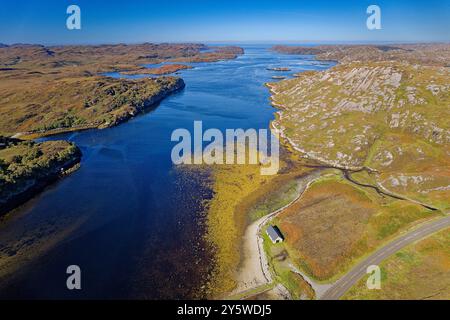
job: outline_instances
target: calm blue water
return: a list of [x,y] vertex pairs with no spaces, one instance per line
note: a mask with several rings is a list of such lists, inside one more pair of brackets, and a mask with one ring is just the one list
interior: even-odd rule
[[[186,175],[173,168],[170,157],[171,149],[174,145],[170,140],[171,132],[177,128],[192,129],[194,120],[202,120],[204,129],[211,128],[267,128],[275,110],[269,104],[269,93],[263,83],[272,81],[272,75],[291,75],[296,72],[329,68],[327,64],[319,64],[310,56],[281,55],[271,52],[265,46],[247,46],[245,55],[231,61],[193,64],[194,69],[182,71],[181,76],[186,82],[185,90],[166,99],[154,110],[112,129],[88,131],[57,136],[51,139],[69,139],[82,148],[83,156],[81,169],[50,188],[0,223],[0,297],[9,298],[195,298],[211,268],[211,253],[202,241],[204,230],[202,222],[202,200],[211,196],[209,191],[202,186],[203,177]],[[66,289],[66,267],[74,264],[80,266],[82,271],[82,290],[75,292]],[[292,72],[273,72],[266,67],[292,67]]]

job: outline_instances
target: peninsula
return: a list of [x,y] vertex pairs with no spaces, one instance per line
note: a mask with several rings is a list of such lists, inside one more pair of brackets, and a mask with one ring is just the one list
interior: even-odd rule
[[[74,144],[63,141],[53,141],[38,143],[26,140],[73,131],[92,129],[104,129],[118,125],[154,107],[166,97],[184,88],[185,84],[182,78],[171,76],[162,76],[192,67],[179,63],[184,62],[215,62],[226,59],[233,59],[243,53],[243,49],[236,47],[210,47],[200,44],[157,44],[146,43],[135,45],[63,46],[50,46],[21,44],[0,46],[0,213],[5,213],[27,200],[58,178],[63,176],[81,161],[81,152]],[[124,74],[150,74],[158,77],[136,79],[120,79],[103,76],[108,72],[120,72]],[[144,64],[164,64],[157,68],[144,68]]]

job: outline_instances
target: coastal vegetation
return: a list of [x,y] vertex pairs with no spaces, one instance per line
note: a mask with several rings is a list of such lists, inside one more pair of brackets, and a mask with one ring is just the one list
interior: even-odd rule
[[201,167],[201,170],[211,169],[211,174],[209,183],[214,196],[206,204],[207,222],[207,241],[213,246],[214,256],[214,269],[209,286],[210,296],[215,298],[228,296],[238,286],[237,279],[238,269],[242,265],[244,257],[242,238],[247,227],[256,220],[288,204],[298,196],[298,186],[297,179],[314,169],[300,165],[306,161],[298,161],[297,157],[285,150],[281,150],[280,170],[278,175],[261,175],[260,165],[241,164],[233,165],[216,165]]
[[[284,144],[301,157],[316,162],[317,166],[340,169],[332,175],[328,174],[315,181],[302,196],[301,200],[283,211],[275,220],[286,236],[285,248],[287,257],[295,262],[295,266],[314,281],[328,283],[335,280],[361,259],[389,240],[425,221],[439,217],[449,208],[450,128],[446,120],[449,116],[449,75],[450,46],[444,44],[427,45],[363,46],[274,47],[280,53],[315,55],[318,60],[336,60],[340,64],[324,72],[310,71],[298,74],[293,79],[267,84],[272,92],[273,105],[279,110],[271,126],[281,134]],[[403,281],[397,281],[397,275],[390,274],[394,286],[402,286],[398,291],[406,297],[415,290],[414,279],[407,282],[407,273],[400,270],[398,276]],[[367,293],[361,282],[348,298],[382,298],[387,293]],[[426,260],[416,260],[416,268],[428,268]],[[290,286],[288,279],[279,279],[286,287]],[[437,286],[430,284],[430,290]],[[397,287],[389,291],[395,292]]]
[[450,246],[450,229],[446,229],[427,238],[417,242],[403,249],[383,262],[380,266],[382,274],[382,286],[381,290],[368,290],[366,284],[366,279],[362,279],[351,289],[344,295],[343,299],[354,300],[364,300],[368,299],[373,300],[401,300],[414,300],[439,299],[446,300],[450,299],[450,294],[448,289],[450,286],[450,252],[448,249]]
[[316,297],[314,290],[308,282],[299,274],[295,272],[292,266],[292,260],[290,257],[288,252],[283,244],[273,244],[269,238],[264,234],[264,249],[268,257],[272,273],[275,277],[276,281],[284,285],[289,292],[293,300],[312,300]]
[[51,141],[40,143],[0,137],[0,214],[4,214],[18,204],[33,196],[33,194],[63,175],[69,170],[73,168],[79,163],[81,156],[79,149],[73,144],[65,141]]
[[215,266],[211,285],[210,283],[211,296],[216,297],[221,296],[233,290],[236,285],[235,276],[240,260],[240,239],[242,238],[245,228],[247,219],[246,214],[239,205],[245,203],[248,198],[262,186],[268,184],[274,177],[261,175],[259,165],[220,165],[213,168],[212,181],[213,198],[209,202],[207,208],[207,222],[208,228],[207,239],[213,245],[215,252]]
[[249,215],[250,221],[255,221],[267,215],[276,210],[285,206],[294,200],[297,196],[299,192],[299,187],[298,183],[295,178],[290,179],[283,179],[276,188],[272,188],[264,193],[264,197],[259,197],[258,201],[256,201],[254,205],[250,207]]
[[[448,46],[403,46],[356,46],[276,47],[277,52],[316,55],[319,60],[338,60],[340,64],[324,72],[309,71],[299,74],[293,79],[267,84],[273,93],[272,102],[279,110],[272,124],[274,130],[280,132],[288,153],[283,155],[280,174],[276,176],[262,176],[259,165],[224,165],[208,167],[209,179],[204,179],[214,194],[206,204],[206,239],[214,253],[214,266],[207,290],[210,297],[224,297],[237,287],[236,275],[243,259],[242,239],[246,229],[251,223],[292,202],[300,194],[297,179],[318,167],[328,169],[324,175],[308,186],[301,199],[286,209],[274,220],[286,237],[286,243],[272,246],[266,239],[264,244],[276,282],[282,283],[295,299],[311,299],[315,297],[314,290],[295,268],[319,282],[333,281],[360,260],[388,241],[423,222],[439,217],[449,208],[450,162],[449,93]],[[188,68],[186,62],[210,62],[236,58],[243,50],[236,47],[222,47],[211,50],[201,45],[142,45],[50,47],[38,46],[6,46],[0,50],[0,133],[9,137],[20,133],[22,138],[31,138],[75,130],[112,127],[153,106],[168,95],[184,87],[184,82],[180,78],[166,77],[129,80],[104,77],[101,73],[115,71],[124,74],[165,74]],[[62,141],[38,143],[8,138],[0,138],[0,200],[3,208],[10,208],[24,198],[56,178],[79,161],[80,151],[72,144]],[[423,252],[414,249],[395,257],[395,262],[387,262],[383,270],[391,278],[390,287],[403,286],[402,282],[390,273],[399,258],[406,264],[404,270],[430,270],[441,278],[442,265],[428,264]],[[441,234],[430,246],[440,258],[443,238]],[[145,70],[141,64],[162,62],[180,63]],[[356,288],[348,294],[351,298],[371,296]],[[402,291],[408,296],[412,286]],[[405,277],[401,270],[397,277]]]
[[66,79],[30,85],[27,91],[17,94],[13,93],[16,89],[11,81],[11,87],[5,89],[4,93],[7,97],[8,103],[1,108],[2,116],[0,122],[3,134],[11,135],[18,132],[24,133],[33,137],[53,134],[67,131],[91,128],[104,128],[116,125],[140,113],[161,100],[169,94],[184,87],[184,83],[180,78],[168,77],[153,79],[130,80],[96,77],[84,77],[80,78]]
[[[281,283],[290,293],[292,298],[312,299],[315,295],[313,290],[300,271],[318,283],[333,281],[364,257],[390,240],[424,222],[441,216],[448,206],[449,132],[449,127],[442,115],[448,113],[449,97],[448,92],[449,74],[440,57],[430,55],[426,59],[420,58],[424,52],[430,52],[430,47],[414,47],[414,56],[404,49],[371,48],[365,60],[360,55],[366,50],[362,47],[343,49],[350,54],[341,59],[337,53],[317,56],[322,59],[346,60],[329,70],[321,72],[310,71],[298,74],[295,78],[268,85],[272,92],[273,105],[280,110],[272,124],[273,129],[280,132],[285,148],[290,151],[288,165],[284,164],[281,174],[269,180],[251,174],[248,168],[241,167],[215,168],[212,180],[214,193],[208,212],[209,241],[216,247],[216,272],[211,287],[215,289],[213,296],[219,296],[236,288],[236,272],[243,258],[239,241],[250,223],[291,202],[299,194],[294,173],[307,172],[314,167],[328,168],[302,195],[300,199],[277,216],[273,222],[279,226],[287,238],[284,244],[272,245],[266,241],[264,246],[276,283]],[[394,55],[397,50],[411,59],[409,63]],[[448,48],[439,46],[439,52],[448,53]],[[389,56],[377,56],[388,52]],[[423,64],[414,65],[418,60]]]

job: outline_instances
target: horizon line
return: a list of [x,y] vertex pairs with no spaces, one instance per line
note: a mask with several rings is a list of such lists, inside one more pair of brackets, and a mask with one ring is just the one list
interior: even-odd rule
[[133,45],[149,43],[152,44],[245,44],[258,45],[281,44],[305,44],[303,45],[326,44],[334,45],[341,44],[360,44],[358,45],[371,44],[446,44],[450,43],[450,40],[436,40],[432,41],[428,40],[413,40],[415,41],[407,40],[204,40],[186,41],[180,40],[178,41],[132,41],[124,42],[126,41],[98,42],[89,42],[59,43],[44,42],[40,43],[36,42],[4,42],[0,41],[0,44],[9,46],[20,45],[31,45],[54,46],[101,45]]

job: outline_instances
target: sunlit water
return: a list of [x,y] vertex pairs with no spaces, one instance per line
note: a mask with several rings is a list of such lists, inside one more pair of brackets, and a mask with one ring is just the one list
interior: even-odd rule
[[[192,129],[194,120],[202,120],[204,129],[268,128],[275,110],[270,106],[268,90],[263,83],[274,81],[271,76],[288,75],[303,71],[329,68],[330,64],[319,63],[309,56],[279,55],[262,46],[245,46],[246,54],[234,60],[212,63],[195,63],[193,69],[179,72],[187,85],[184,90],[166,99],[154,110],[117,127],[105,130],[95,130],[61,135],[50,139],[67,139],[76,143],[83,153],[81,169],[51,187],[0,223],[0,297],[7,298],[184,298],[201,297],[202,287],[211,269],[211,253],[203,241],[202,200],[212,196],[202,182],[206,177],[186,175],[173,167],[170,156],[174,143],[170,141],[172,131],[177,128]],[[70,265],[79,265],[82,271],[82,291],[68,291],[66,285],[66,268]],[[269,71],[267,67],[291,67],[291,72]]]

